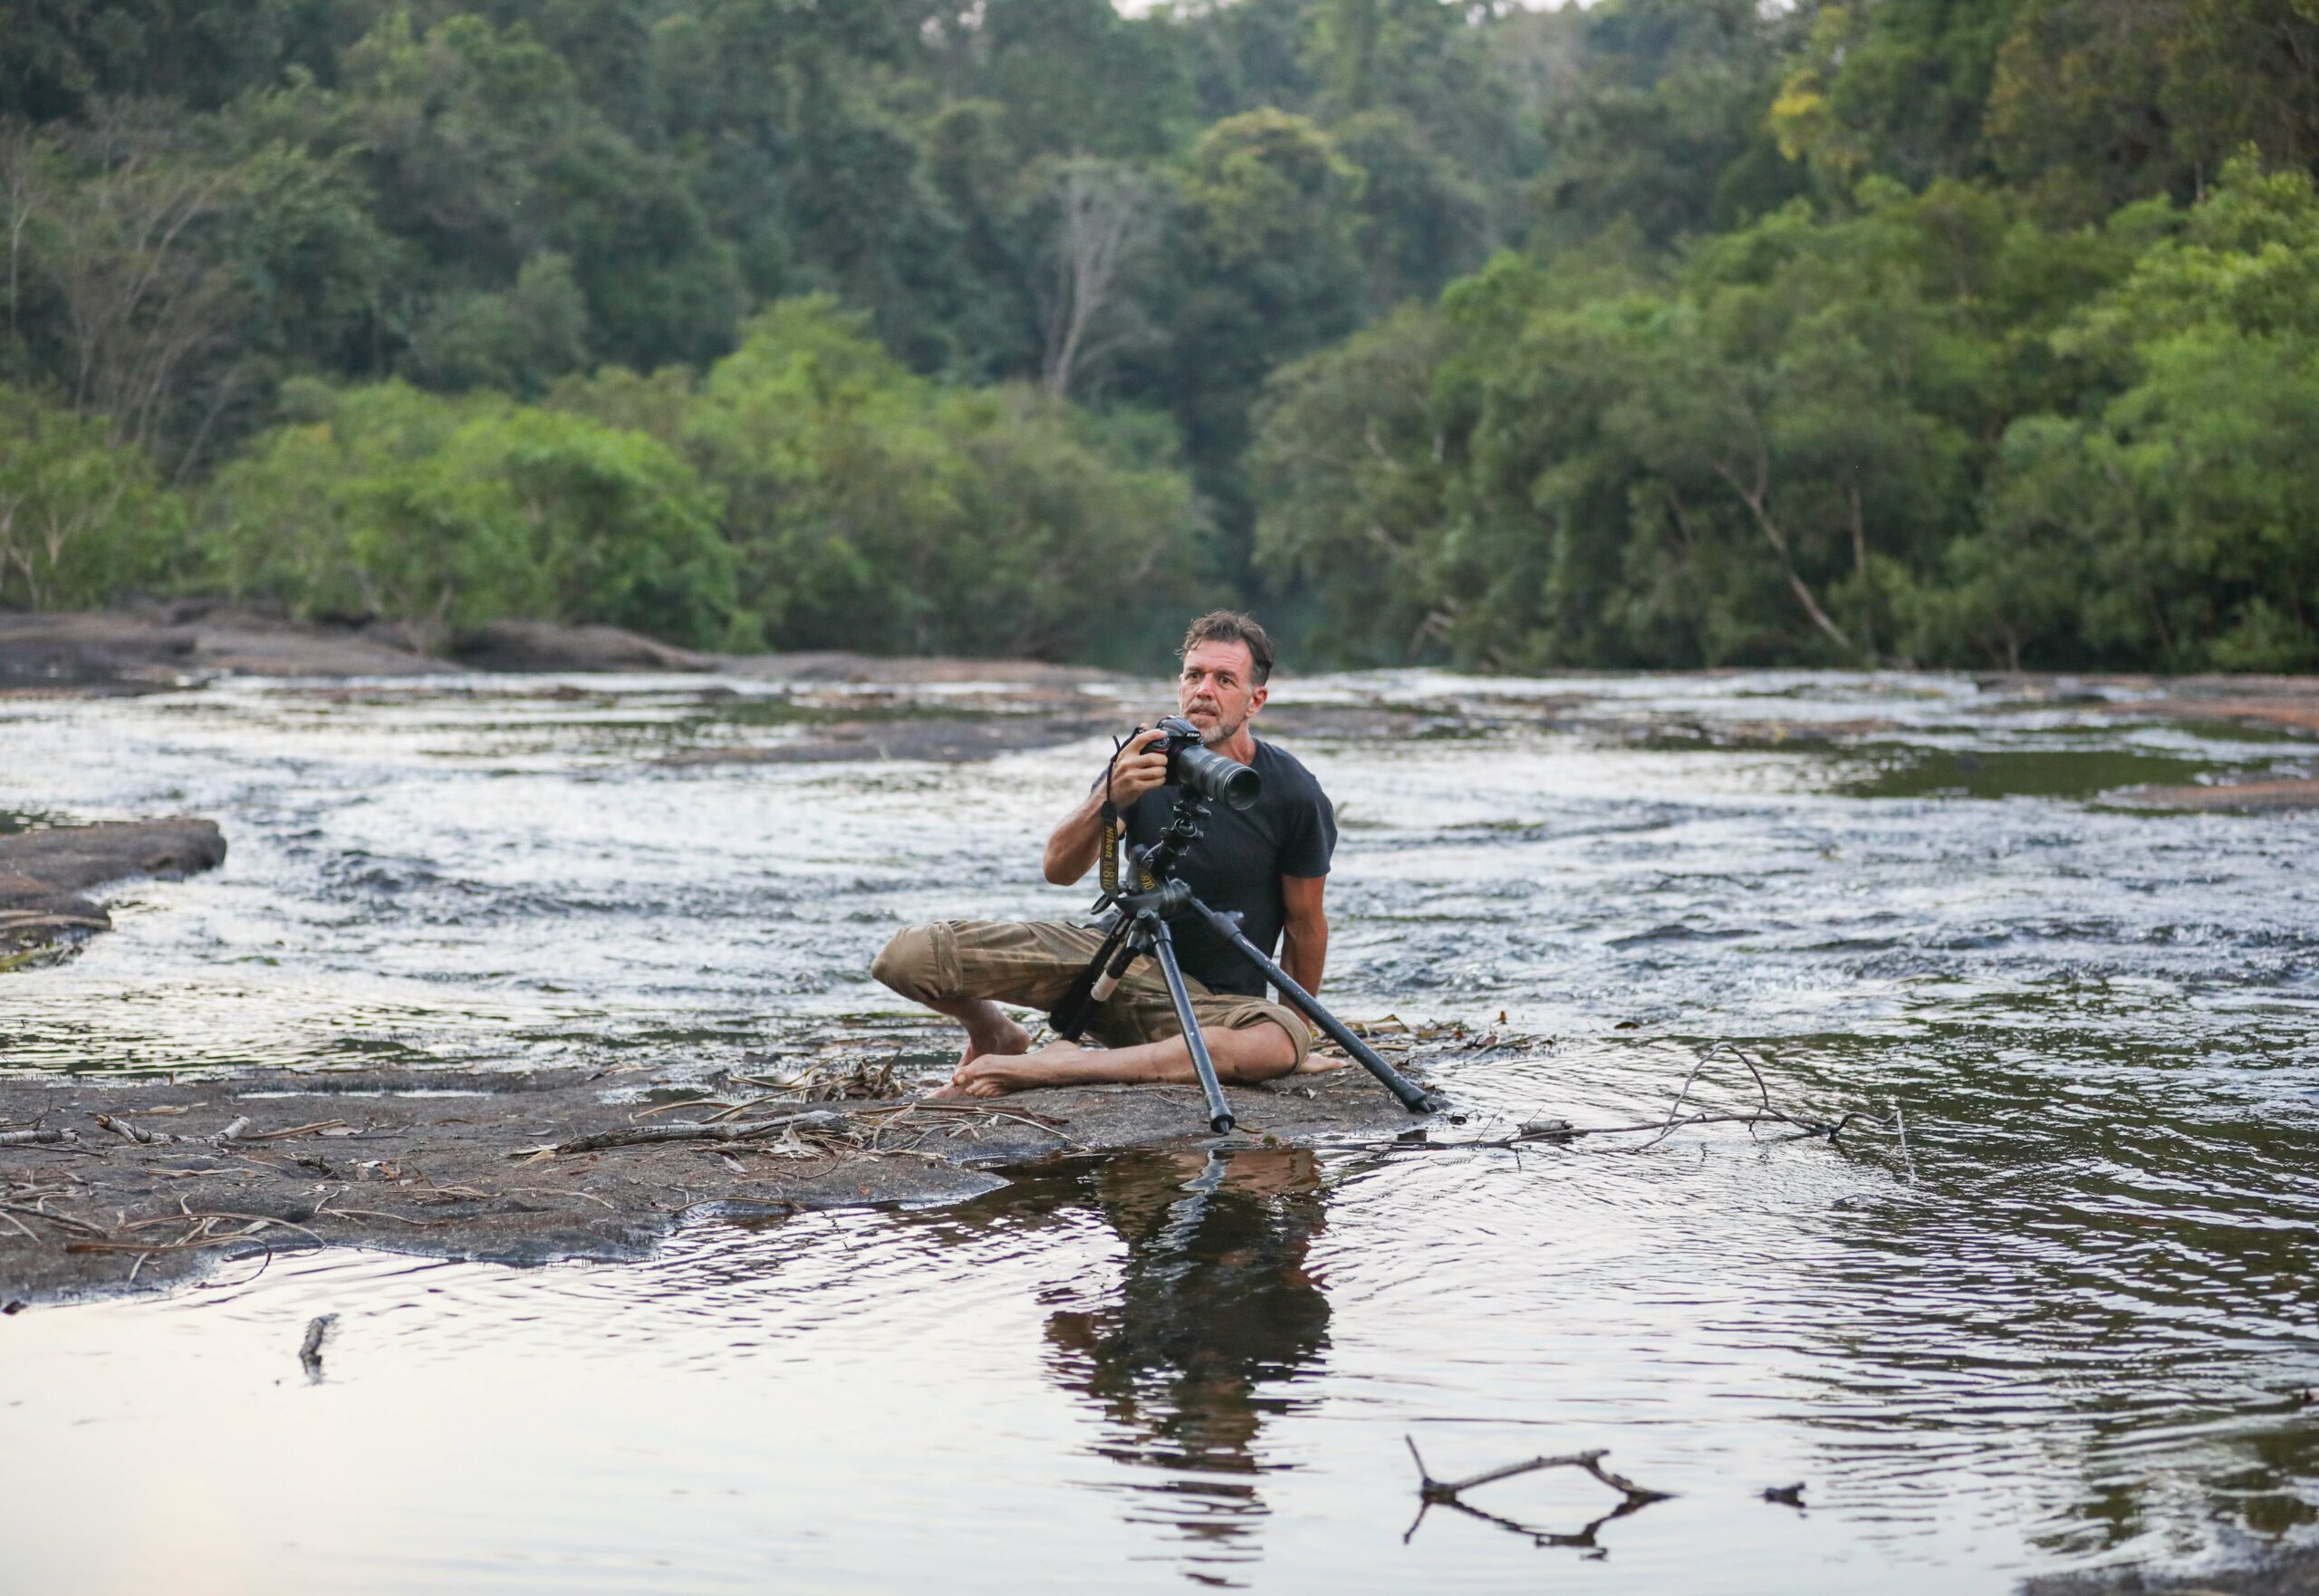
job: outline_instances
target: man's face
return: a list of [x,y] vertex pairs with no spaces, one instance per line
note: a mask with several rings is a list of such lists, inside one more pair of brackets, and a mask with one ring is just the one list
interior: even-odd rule
[[1205,745],[1213,746],[1234,739],[1266,700],[1267,690],[1253,683],[1253,658],[1246,643],[1211,641],[1197,644],[1185,655],[1179,684],[1180,713],[1199,730]]

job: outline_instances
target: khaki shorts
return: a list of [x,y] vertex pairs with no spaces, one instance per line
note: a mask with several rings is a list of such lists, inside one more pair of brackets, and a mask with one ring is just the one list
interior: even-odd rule
[[[894,936],[871,967],[875,978],[913,1002],[986,999],[1051,1012],[1097,952],[1103,936],[1092,928],[1056,922],[945,921],[909,928]],[[1169,1039],[1180,1034],[1163,977],[1154,959],[1139,957],[1110,997],[1096,1006],[1088,1027],[1097,1041],[1114,1047]],[[1260,998],[1214,992],[1187,975],[1185,984],[1202,1030],[1236,1029],[1267,1022],[1278,1024],[1294,1040],[1298,1067],[1304,1065],[1311,1035],[1306,1023],[1290,1008]]]

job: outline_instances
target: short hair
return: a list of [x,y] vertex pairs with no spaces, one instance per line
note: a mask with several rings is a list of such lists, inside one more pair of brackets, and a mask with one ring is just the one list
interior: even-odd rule
[[1251,655],[1254,687],[1265,684],[1274,666],[1275,655],[1272,640],[1261,624],[1244,613],[1220,609],[1199,617],[1189,625],[1179,656],[1188,656],[1193,648],[1203,643],[1243,643]]

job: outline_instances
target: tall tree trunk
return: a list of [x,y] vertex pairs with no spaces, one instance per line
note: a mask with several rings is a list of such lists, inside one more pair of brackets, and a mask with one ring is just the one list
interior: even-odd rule
[[1858,654],[1861,649],[1848,633],[1829,615],[1795,566],[1787,536],[1769,512],[1766,493],[1759,486],[1750,487],[1727,467],[1718,464],[1715,470],[1749,509],[1752,517],[1775,554],[1785,581],[1815,627],[1848,653]]
[[1851,535],[1856,572],[1860,579],[1863,607],[1861,617],[1863,649],[1872,662],[1878,656],[1873,618],[1875,593],[1873,580],[1869,564],[1862,499],[1856,476],[1847,477],[1847,489]]

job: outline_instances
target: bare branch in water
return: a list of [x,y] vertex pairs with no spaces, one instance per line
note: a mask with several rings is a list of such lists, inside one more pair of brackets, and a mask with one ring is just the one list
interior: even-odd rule
[[[1599,1448],[1573,1454],[1537,1457],[1450,1482],[1432,1477],[1411,1437],[1403,1438],[1420,1474],[1419,1514],[1403,1536],[1405,1544],[1414,1534],[1430,1506],[1444,1505],[1528,1537],[1540,1545],[1593,1546],[1596,1532],[1605,1524],[1658,1501],[1669,1499],[1671,1494],[1645,1487],[1602,1466],[1607,1449]],[[1574,1534],[1546,1533],[1472,1506],[1461,1500],[1461,1493],[1488,1483],[1554,1467],[1576,1468],[1621,1494],[1621,1503]]]

